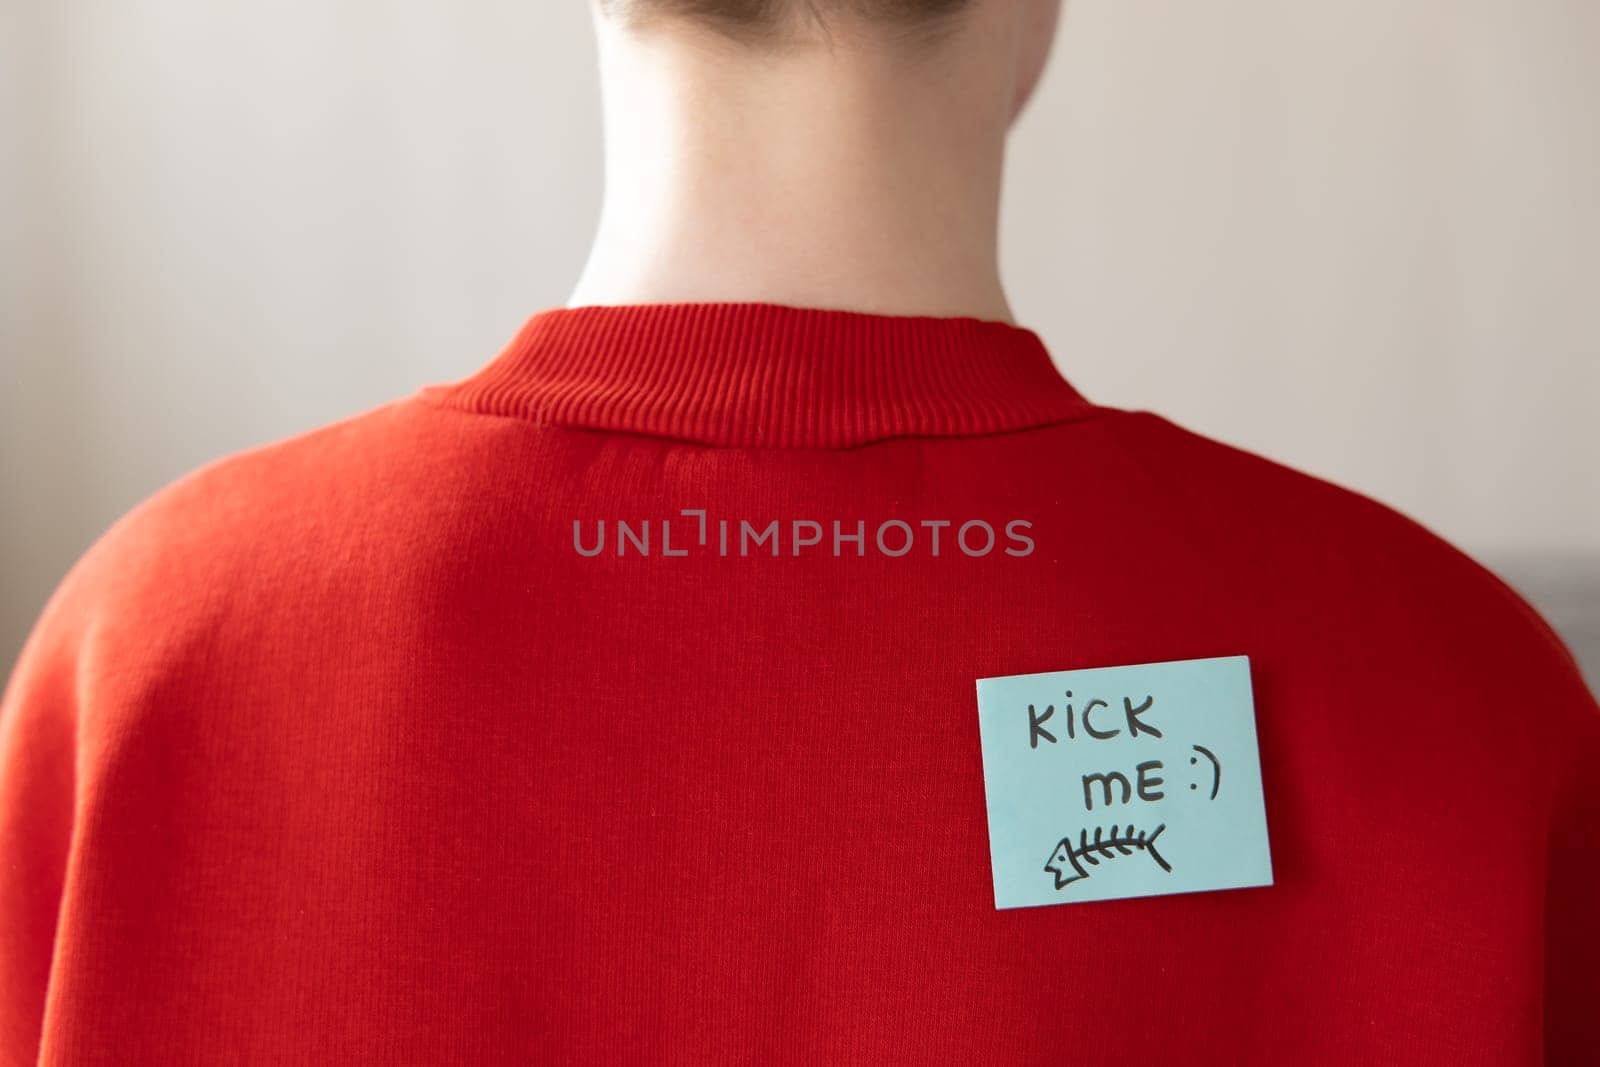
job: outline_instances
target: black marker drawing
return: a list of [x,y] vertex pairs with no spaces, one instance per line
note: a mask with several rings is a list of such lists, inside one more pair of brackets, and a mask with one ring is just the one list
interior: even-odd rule
[[[1210,799],[1214,800],[1217,796],[1220,788],[1221,768],[1220,762],[1212,752],[1203,746],[1197,744],[1192,746],[1197,751],[1204,755],[1213,764],[1214,776],[1213,785],[1210,794]],[[1198,761],[1195,757],[1191,757],[1191,765],[1195,765]],[[1191,789],[1196,788],[1192,784]]]
[[1153,832],[1137,831],[1135,825],[1129,824],[1124,830],[1113,824],[1108,836],[1103,828],[1095,827],[1092,841],[1087,828],[1081,830],[1076,846],[1069,835],[1058,842],[1043,869],[1055,877],[1055,888],[1059,890],[1076,881],[1088,878],[1091,873],[1082,865],[1098,866],[1103,859],[1112,859],[1142,851],[1148,854],[1163,871],[1170,873],[1172,868],[1156,849],[1156,841],[1165,830],[1165,824],[1159,824]]

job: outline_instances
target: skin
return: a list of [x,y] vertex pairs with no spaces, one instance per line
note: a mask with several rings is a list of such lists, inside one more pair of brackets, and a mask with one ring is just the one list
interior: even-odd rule
[[825,25],[792,26],[777,40],[740,41],[681,17],[637,23],[592,9],[599,46],[606,152],[606,189],[595,243],[567,306],[707,301],[766,302],[903,315],[966,316],[1014,323],[998,270],[998,215],[1007,134],[1045,69],[1061,0],[973,0],[941,33],[917,35],[836,17]]

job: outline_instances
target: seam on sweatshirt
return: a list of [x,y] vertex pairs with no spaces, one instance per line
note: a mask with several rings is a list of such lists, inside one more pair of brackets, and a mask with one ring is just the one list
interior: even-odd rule
[[1139,409],[1124,409],[1088,403],[1081,411],[1064,417],[1031,424],[972,433],[912,433],[887,435],[849,444],[833,445],[772,445],[715,443],[687,436],[640,430],[625,430],[600,426],[587,426],[547,421],[513,413],[485,411],[475,407],[451,402],[440,395],[449,386],[426,386],[405,398],[433,409],[465,416],[506,420],[541,430],[647,439],[712,450],[777,453],[826,452],[845,452],[896,441],[939,441],[980,440],[1099,420],[1107,417],[1152,414]]

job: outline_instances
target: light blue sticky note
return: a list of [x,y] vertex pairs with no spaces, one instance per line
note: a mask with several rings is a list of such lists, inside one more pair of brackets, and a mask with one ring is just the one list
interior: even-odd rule
[[1270,885],[1272,877],[1248,657],[1237,656],[978,679],[977,694],[996,908],[1010,908]]

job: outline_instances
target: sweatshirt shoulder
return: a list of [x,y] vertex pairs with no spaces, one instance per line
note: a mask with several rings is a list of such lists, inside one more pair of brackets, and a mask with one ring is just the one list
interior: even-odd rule
[[287,437],[236,451],[200,465],[155,490],[109,525],[78,561],[64,583],[107,591],[136,582],[140,576],[159,577],[168,566],[199,573],[220,567],[264,545],[263,533],[299,522],[310,526],[332,495],[352,496],[348,491],[370,479],[384,459],[382,445],[393,438],[397,422],[405,418],[400,400]]
[[114,646],[123,640],[154,646],[191,643],[194,637],[242,617],[288,592],[317,586],[316,575],[334,575],[371,563],[383,531],[394,535],[417,507],[420,483],[447,470],[474,441],[463,433],[466,421],[408,397],[284,438],[231,453],[197,467],[155,490],[109,525],[69,568],[45,605],[29,638],[28,646]]
[[1439,637],[1470,628],[1477,646],[1499,646],[1507,663],[1523,664],[1584,693],[1580,703],[1591,705],[1573,654],[1537,610],[1492,570],[1417,520],[1376,499],[1240,447],[1226,444],[1150,412],[1129,412],[1126,418],[1104,421],[1122,458],[1147,486],[1186,518],[1192,536],[1231,540],[1293,589],[1298,574],[1320,590],[1335,584],[1375,613],[1404,613]]

